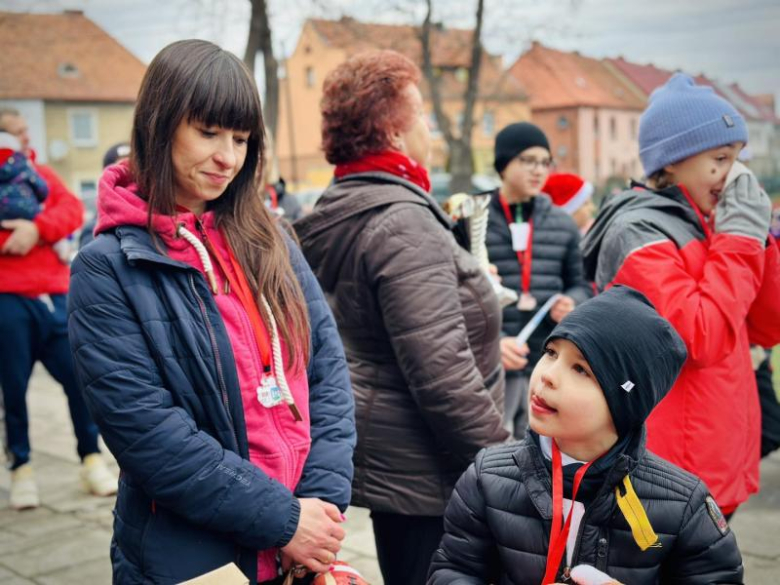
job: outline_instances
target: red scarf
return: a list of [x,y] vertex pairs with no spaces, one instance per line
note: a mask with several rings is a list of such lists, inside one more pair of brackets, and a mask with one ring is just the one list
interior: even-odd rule
[[369,154],[358,160],[337,165],[334,174],[337,179],[353,174],[369,172],[385,172],[402,178],[418,186],[426,192],[430,192],[431,185],[428,172],[424,167],[401,152],[389,150],[379,153]]

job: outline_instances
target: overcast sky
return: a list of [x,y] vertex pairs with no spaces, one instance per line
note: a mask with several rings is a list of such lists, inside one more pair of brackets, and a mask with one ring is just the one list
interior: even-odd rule
[[[670,69],[681,68],[695,74],[702,72],[723,82],[737,81],[751,93],[774,93],[780,100],[780,0],[517,0],[485,0],[485,42],[489,50],[503,54],[508,64],[534,40],[559,49],[574,50],[593,57],[620,56],[639,63],[652,63]],[[146,63],[165,45],[177,39],[197,37],[209,39],[242,56],[245,46],[250,8],[248,0],[0,0],[0,8],[11,10],[54,11],[80,9]],[[276,44],[280,54],[293,51],[302,22],[309,16],[337,18],[346,13],[360,19],[387,22],[421,22],[425,4],[422,0],[268,0]],[[473,23],[474,0],[436,0],[433,5],[447,11],[434,14],[435,18],[445,18],[450,24],[466,26]]]

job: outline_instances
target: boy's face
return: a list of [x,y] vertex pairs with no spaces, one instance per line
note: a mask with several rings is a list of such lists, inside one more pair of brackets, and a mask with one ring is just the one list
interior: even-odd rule
[[705,151],[676,163],[666,166],[665,170],[673,176],[675,182],[685,186],[694,202],[704,215],[710,215],[714,209],[724,188],[726,178],[740,151],[744,145],[741,142]]
[[529,420],[531,428],[538,434],[554,438],[563,452],[581,460],[591,460],[606,452],[617,440],[617,433],[604,394],[589,365],[575,344],[565,339],[554,339],[547,344],[544,354],[534,369],[530,380],[529,395]]
[[502,193],[509,199],[510,203],[516,203],[527,200],[539,194],[549,174],[552,162],[550,152],[542,147],[536,146],[525,150],[512,159],[502,172]]

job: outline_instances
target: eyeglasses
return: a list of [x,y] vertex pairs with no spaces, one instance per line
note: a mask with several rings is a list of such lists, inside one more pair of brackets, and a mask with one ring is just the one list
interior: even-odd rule
[[553,164],[552,158],[542,159],[537,159],[533,157],[519,155],[516,157],[525,170],[530,171],[535,170],[537,166],[541,167],[544,170],[549,170]]

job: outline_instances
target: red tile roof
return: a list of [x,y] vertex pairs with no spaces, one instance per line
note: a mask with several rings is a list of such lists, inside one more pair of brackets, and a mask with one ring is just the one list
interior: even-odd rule
[[0,56],[0,99],[34,99],[103,102],[134,102],[146,68],[144,64],[88,18],[75,10],[59,14],[36,14],[0,12],[0,36],[3,46]]
[[[422,55],[421,28],[408,25],[393,25],[365,23],[346,16],[339,20],[309,19],[308,21],[323,41],[332,47],[342,49],[349,55],[372,49],[390,49],[402,53],[422,67]],[[456,70],[470,67],[473,30],[434,27],[431,36],[431,52],[433,66],[442,70],[442,94],[444,98],[461,97],[465,88],[465,79],[457,74]],[[521,85],[502,68],[501,58],[484,51],[480,74],[479,95],[482,99],[506,99],[525,100],[526,95]],[[423,93],[427,92],[423,82]]]
[[637,85],[646,96],[650,95],[654,89],[666,83],[674,72],[659,68],[651,64],[644,65],[628,62],[621,57],[616,59],[605,59],[619,70],[635,84]]
[[534,43],[529,51],[520,56],[510,69],[514,77],[519,80],[530,96],[532,109],[546,109],[570,107],[607,107],[623,109],[642,110],[645,106],[645,99],[628,80],[605,65],[602,61],[583,56],[575,52],[565,52],[545,47],[538,43]]
[[[774,109],[759,96],[753,96],[744,91],[737,83],[727,85],[714,81],[702,73],[693,77],[697,84],[710,86],[722,97],[728,101],[742,113],[747,119],[765,121],[776,123],[780,122],[775,114]],[[658,87],[664,84],[673,75],[672,71],[659,68],[651,64],[641,65],[627,61],[621,57],[617,59],[607,59],[607,61],[618,69],[644,92],[648,96]]]

